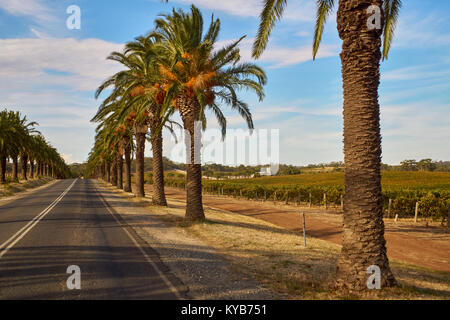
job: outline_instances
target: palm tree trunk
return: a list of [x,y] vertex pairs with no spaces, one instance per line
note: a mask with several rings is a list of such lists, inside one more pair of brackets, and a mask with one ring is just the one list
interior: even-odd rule
[[24,180],[28,180],[27,177],[28,158],[28,156],[26,155],[22,155],[21,157],[22,173],[21,173],[23,181]]
[[382,8],[382,0],[340,0],[337,20],[339,34],[343,42],[341,57],[344,95],[344,145],[345,167],[345,189],[342,250],[338,263],[336,284],[338,288],[354,291],[367,289],[366,283],[369,276],[366,272],[368,267],[372,265],[378,266],[381,270],[381,287],[395,286],[395,280],[390,269],[386,250],[382,209],[381,178],[380,170],[381,158],[380,112],[378,100],[378,90],[380,78],[379,66],[381,57],[381,36],[382,30],[368,30],[367,25],[368,16],[366,12],[368,5],[374,4]]
[[106,168],[107,182],[110,183],[111,181],[111,165],[110,161],[107,161],[106,164]]
[[145,197],[144,184],[144,173],[145,169],[144,166],[145,144],[146,136],[148,129],[147,124],[142,126],[135,126],[136,146],[136,196],[141,197]]
[[117,185],[119,189],[123,189],[123,159],[122,155],[119,150],[119,152],[117,152],[117,167],[118,183]]
[[12,157],[13,161],[12,172],[12,179],[15,181],[19,181],[18,176],[18,160],[17,156],[13,156],[15,157]]
[[[152,164],[153,178],[153,194],[152,198],[153,204],[163,206],[167,206],[164,187],[164,176],[163,157],[162,152],[163,142],[162,133],[160,130],[159,133],[152,137],[152,142],[153,160]],[[151,124],[151,133],[156,132],[160,124],[156,121]]]
[[35,175],[35,167],[34,160],[30,160],[30,178],[33,179],[34,179]]
[[182,94],[177,100],[177,104],[180,109],[180,114],[183,120],[184,128],[190,135],[186,138],[186,152],[188,159],[186,166],[187,177],[186,183],[187,197],[186,210],[185,219],[193,221],[203,221],[205,218],[202,202],[202,171],[199,152],[196,152],[195,138],[195,122],[199,119],[200,107],[197,101]]
[[99,172],[99,177],[97,178],[104,180],[106,179],[106,162],[101,165],[100,165],[99,170],[100,174]]
[[124,136],[124,146],[125,166],[125,174],[124,191],[127,192],[132,192],[131,181],[131,150],[130,139],[127,135],[125,138]]
[[111,182],[113,186],[117,186],[118,181],[117,180],[118,177],[117,172],[117,158],[115,154],[114,154],[112,166],[112,182]]
[[2,154],[0,154],[0,182],[1,184],[5,184],[6,182],[6,155]]

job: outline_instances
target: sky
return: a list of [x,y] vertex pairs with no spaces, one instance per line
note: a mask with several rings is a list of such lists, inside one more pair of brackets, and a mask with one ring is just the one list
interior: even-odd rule
[[[105,60],[110,52],[122,50],[123,44],[154,29],[154,19],[160,14],[169,13],[173,7],[187,10],[192,3],[202,10],[206,25],[212,13],[221,20],[220,45],[247,35],[240,47],[243,61],[251,61],[251,45],[258,28],[261,0],[174,0],[166,4],[158,0],[139,0],[119,1],[97,0],[0,0],[0,108],[19,110],[30,119],[39,123],[39,129],[69,163],[85,161],[94,142],[96,124],[89,123],[102,100],[93,98],[96,88],[108,77],[121,69],[119,64]],[[342,113],[342,86],[339,55],[341,43],[336,30],[336,11],[328,19],[318,59],[312,60],[311,48],[314,26],[315,0],[290,0],[283,19],[274,30],[267,50],[256,63],[264,68],[268,76],[265,99],[260,103],[254,94],[242,91],[241,96],[250,106],[256,129],[280,129],[280,163],[302,165],[343,160]],[[380,97],[383,163],[396,164],[405,159],[417,159],[450,160],[450,1],[405,0],[389,59],[381,64],[382,75],[379,93]],[[66,23],[71,14],[66,11],[73,4],[81,9],[81,29],[68,29]],[[226,109],[230,129],[245,129],[245,123],[233,110]],[[173,158],[174,143],[165,132],[165,155]],[[218,127],[210,114],[208,125],[212,128]],[[146,154],[151,157],[151,149],[147,148]]]

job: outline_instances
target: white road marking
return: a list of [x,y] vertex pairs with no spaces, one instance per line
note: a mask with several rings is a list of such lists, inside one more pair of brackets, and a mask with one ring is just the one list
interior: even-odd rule
[[97,188],[96,189],[99,194],[99,198],[101,199],[109,213],[113,216],[115,220],[122,228],[131,240],[141,252],[146,259],[149,264],[154,268],[165,283],[169,288],[172,293],[174,293],[178,299],[183,299],[178,291],[162,272],[159,268],[150,258],[145,251],[139,244],[136,240],[129,232],[125,227],[117,218],[111,210],[110,208],[100,193]]
[[19,241],[51,211],[62,199],[71,189],[78,179],[76,179],[60,196],[45,209],[35,217],[26,225],[17,232],[5,242],[0,246],[0,259]]

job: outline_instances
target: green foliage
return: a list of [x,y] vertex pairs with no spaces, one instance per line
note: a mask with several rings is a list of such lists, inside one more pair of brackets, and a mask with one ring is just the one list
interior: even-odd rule
[[[22,116],[20,112],[6,109],[0,112],[0,158],[9,158],[16,159],[19,157],[31,162],[42,162],[55,170],[55,175],[61,178],[66,178],[70,176],[70,171],[64,160],[57,151],[45,139],[35,128],[38,124],[35,122],[29,122],[26,116]],[[1,168],[6,171],[9,168]]]

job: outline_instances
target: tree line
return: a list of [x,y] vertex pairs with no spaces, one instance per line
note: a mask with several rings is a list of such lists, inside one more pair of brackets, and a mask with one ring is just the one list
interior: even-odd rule
[[[60,155],[55,148],[51,146],[40,132],[36,130],[37,123],[28,121],[27,116],[22,116],[21,112],[4,109],[0,114],[0,183],[4,184],[10,181],[19,182],[19,174],[22,181],[39,177],[66,178],[70,177],[70,171],[64,160]],[[11,160],[11,176],[7,180],[7,174],[8,160]]]

